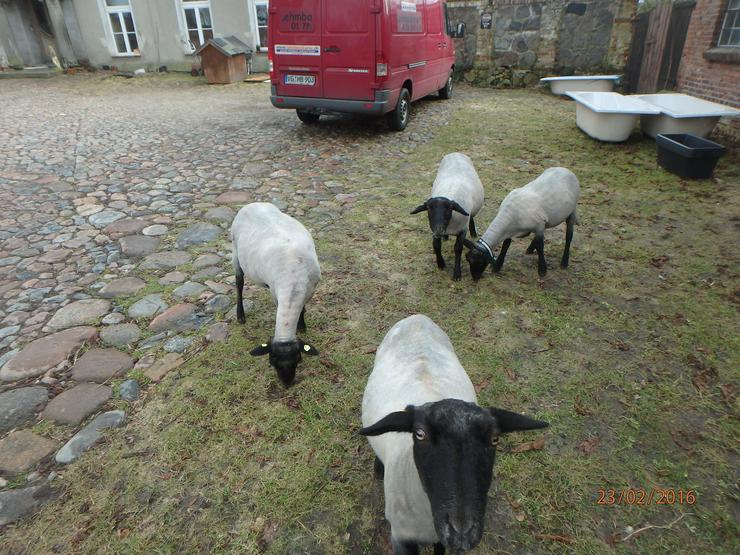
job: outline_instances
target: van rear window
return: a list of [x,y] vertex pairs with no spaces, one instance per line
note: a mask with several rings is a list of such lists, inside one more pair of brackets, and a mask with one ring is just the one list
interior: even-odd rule
[[402,0],[399,4],[391,3],[392,9],[395,9],[395,18],[391,13],[392,29],[392,33],[424,33],[423,16],[423,0]]

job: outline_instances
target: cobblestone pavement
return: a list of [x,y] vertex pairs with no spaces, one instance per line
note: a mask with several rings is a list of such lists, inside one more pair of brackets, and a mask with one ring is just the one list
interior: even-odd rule
[[[125,413],[113,410],[98,417],[102,424],[85,427],[64,447],[29,431],[39,417],[69,426],[69,437],[92,415],[111,406],[110,399],[136,400],[140,384],[128,379],[114,391],[110,383],[136,367],[156,383],[205,342],[225,339],[234,305],[227,226],[240,206],[250,201],[270,201],[300,219],[317,234],[328,233],[342,213],[351,209],[370,172],[383,177],[383,161],[412,153],[416,145],[431,139],[459,100],[417,102],[412,121],[405,133],[388,133],[384,121],[345,117],[307,128],[291,112],[271,108],[267,83],[209,87],[201,80],[183,76],[148,77],[137,79],[83,75],[42,80],[0,81],[0,247],[0,477],[30,473],[31,482],[54,476],[53,465],[44,464],[54,453],[58,465],[73,461],[100,436],[100,428],[122,425]],[[359,171],[351,164],[358,153],[378,160],[377,166]],[[33,508],[38,484],[26,489],[28,498],[17,502]],[[13,495],[14,505],[21,490],[0,491],[0,495]],[[20,515],[4,517],[0,509],[0,526]]]

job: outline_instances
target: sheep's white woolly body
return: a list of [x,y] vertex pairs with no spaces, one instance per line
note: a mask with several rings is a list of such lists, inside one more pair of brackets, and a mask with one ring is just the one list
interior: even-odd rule
[[[477,215],[483,205],[484,197],[484,190],[482,184],[471,160],[467,155],[460,153],[451,153],[444,156],[440,164],[432,189],[431,197],[443,197],[456,201],[472,216]],[[457,235],[468,229],[469,218],[453,211],[447,230],[449,235]]]
[[313,294],[320,277],[320,269],[313,240],[307,229],[298,221],[282,212],[271,203],[253,203],[243,207],[232,222],[231,233],[234,249],[234,265],[239,265],[247,278],[257,284],[269,287],[273,300],[277,306],[274,339],[279,341],[295,339],[298,320],[302,309]]
[[503,200],[496,216],[482,236],[483,240],[492,248],[508,238],[522,237],[532,232],[542,231],[546,228],[553,227],[563,222],[575,211],[580,192],[579,180],[570,170],[560,167],[554,167],[546,170],[533,181],[522,187],[512,190]]
[[[474,387],[458,359],[447,335],[426,315],[413,315],[395,324],[386,335],[377,351],[374,366],[365,389],[362,406],[362,426],[370,426],[391,412],[404,410],[407,405],[420,405],[449,398],[477,403]],[[430,502],[423,488],[413,460],[413,439],[409,433],[387,433],[368,438],[373,450],[384,465],[385,515],[391,525],[393,537],[400,541],[410,540],[423,543],[439,542],[434,526]]]

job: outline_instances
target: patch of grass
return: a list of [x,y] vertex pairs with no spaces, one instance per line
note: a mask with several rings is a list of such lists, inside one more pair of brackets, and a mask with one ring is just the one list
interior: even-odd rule
[[[372,452],[358,435],[360,402],[377,345],[397,319],[424,312],[445,329],[479,393],[479,403],[528,412],[549,421],[544,450],[510,453],[512,446],[541,437],[542,431],[516,435],[502,441],[490,494],[486,533],[475,553],[734,553],[737,546],[737,405],[731,391],[738,386],[737,261],[733,223],[738,211],[738,154],[733,147],[720,162],[714,181],[684,181],[656,167],[654,142],[634,135],[625,144],[600,144],[575,129],[573,103],[531,91],[461,90],[447,125],[430,141],[410,141],[407,134],[383,135],[371,124],[357,126],[338,120],[306,132],[312,150],[327,155],[306,165],[303,152],[284,151],[284,162],[295,175],[343,182],[346,191],[359,193],[352,209],[331,225],[308,210],[305,221],[314,231],[324,276],[307,311],[308,332],[303,335],[322,355],[303,360],[295,387],[284,391],[265,359],[249,357],[248,350],[271,334],[274,312],[268,292],[256,291],[245,326],[231,325],[229,341],[209,347],[149,392],[148,402],[124,429],[112,431],[105,446],[89,453],[64,473],[65,498],[44,508],[36,518],[6,531],[6,545],[46,552],[56,545],[60,552],[387,553],[388,526],[383,521],[382,485],[372,478]],[[436,270],[426,221],[407,212],[427,196],[440,158],[453,150],[471,155],[486,187],[487,200],[476,224],[482,233],[506,193],[554,165],[568,166],[580,177],[582,193],[569,270],[557,267],[565,232],[559,228],[546,232],[547,278],[538,280],[535,257],[524,255],[528,239],[514,239],[502,272],[472,283],[465,267],[462,282],[451,282],[451,269]],[[695,504],[599,504],[600,490],[632,488],[695,491]],[[341,167],[326,163],[338,148],[354,142],[361,145]],[[443,111],[430,101],[417,108],[418,123]],[[651,528],[623,543],[629,529],[666,525],[691,512],[671,528]],[[451,242],[446,242],[442,254],[452,263]]]

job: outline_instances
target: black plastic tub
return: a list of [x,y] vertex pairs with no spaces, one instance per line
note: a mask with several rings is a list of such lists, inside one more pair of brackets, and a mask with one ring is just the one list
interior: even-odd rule
[[725,152],[725,148],[721,145],[691,134],[658,134],[655,139],[658,146],[658,164],[665,169],[684,178],[702,179],[711,177],[719,157]]

